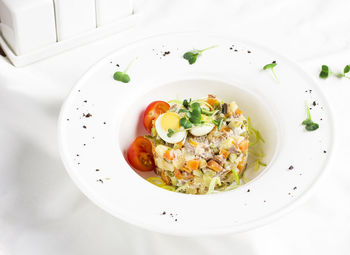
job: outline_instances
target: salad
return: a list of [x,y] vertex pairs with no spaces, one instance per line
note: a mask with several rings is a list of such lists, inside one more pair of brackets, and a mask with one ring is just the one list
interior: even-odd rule
[[[129,163],[136,169],[142,171],[154,171],[157,176],[148,178],[150,182],[160,187],[173,191],[190,194],[209,194],[214,192],[231,190],[241,185],[243,173],[247,167],[249,142],[250,134],[254,135],[255,144],[259,139],[263,140],[258,132],[250,127],[250,120],[245,118],[235,101],[227,103],[212,95],[207,97],[194,100],[190,99],[152,102],[145,110],[143,124],[149,135],[137,137],[130,146],[127,154]],[[256,165],[263,164],[260,159]]]

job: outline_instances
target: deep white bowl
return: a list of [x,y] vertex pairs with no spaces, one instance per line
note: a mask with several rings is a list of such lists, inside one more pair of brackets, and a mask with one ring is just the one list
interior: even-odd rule
[[[308,193],[322,174],[329,160],[332,148],[333,130],[329,106],[313,79],[308,76],[295,64],[283,57],[263,48],[227,37],[192,34],[177,34],[151,38],[131,45],[100,61],[83,76],[71,93],[62,109],[59,121],[59,138],[61,155],[68,172],[78,186],[92,201],[111,214],[128,222],[151,230],[176,235],[217,234],[242,231],[261,225],[289,210]],[[125,159],[125,152],[135,137],[145,133],[141,124],[143,110],[151,101],[202,97],[212,93],[225,101],[236,101],[246,116],[250,117],[265,139],[264,150],[268,166],[259,175],[250,182],[234,190],[210,195],[191,195],[172,192],[157,187],[143,179],[149,174],[136,172],[130,167]],[[194,65],[189,65],[182,57],[183,53],[194,48],[205,48],[212,45],[219,46],[202,54]],[[311,104],[313,121],[320,123],[320,128],[313,132],[306,132],[301,123],[306,117],[305,101]],[[123,70],[136,56],[138,59],[128,72],[132,80],[126,84],[112,80],[113,73],[118,70]],[[262,66],[273,61],[277,60],[276,72],[280,81],[274,80],[269,70],[262,71]],[[91,117],[85,118],[87,113],[91,113]],[[171,54],[162,54],[168,50]]]

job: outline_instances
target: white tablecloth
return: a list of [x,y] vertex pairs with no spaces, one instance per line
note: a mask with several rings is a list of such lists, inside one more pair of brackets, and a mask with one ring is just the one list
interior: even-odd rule
[[62,102],[81,75],[100,58],[135,40],[156,34],[177,31],[208,31],[236,36],[265,45],[297,61],[311,75],[317,78],[320,66],[325,63],[340,72],[346,64],[350,64],[349,1],[299,0],[290,1],[272,0],[256,1],[204,0],[182,0],[172,1],[148,0],[146,17],[140,24],[132,29],[23,68],[14,68],[4,58],[0,58],[0,248],[0,254],[22,255],[33,254],[37,255],[144,254],[190,255],[202,254],[267,254],[271,255],[278,254],[350,254],[350,164],[347,160],[350,154],[350,119],[348,114],[350,89],[350,79],[331,78],[325,81],[319,79],[319,85],[329,99],[334,111],[338,140],[332,164],[313,195],[302,205],[286,216],[266,226],[240,234],[211,237],[175,237],[149,232],[123,222],[109,215],[91,203],[75,186],[67,175],[57,152],[56,121]]

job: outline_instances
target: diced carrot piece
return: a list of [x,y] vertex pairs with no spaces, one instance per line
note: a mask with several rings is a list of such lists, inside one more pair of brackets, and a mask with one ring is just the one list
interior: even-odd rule
[[176,149],[181,149],[183,146],[183,141],[180,142],[175,144]]
[[220,164],[213,160],[210,160],[208,163],[208,167],[213,170],[217,172],[221,171],[222,170],[222,166]]
[[220,155],[222,155],[225,159],[229,156],[230,152],[225,149],[221,149],[220,151]]
[[175,158],[175,154],[173,150],[167,150],[164,154],[163,156],[165,156],[163,157],[169,160],[173,160]]
[[239,173],[240,175],[245,167],[246,163],[245,164],[244,160],[241,160],[237,166],[237,167],[239,171],[238,175]]
[[242,113],[243,112],[239,109],[238,108],[235,112],[236,115],[241,115]]
[[183,179],[183,176],[180,170],[179,169],[175,169],[174,172],[175,177],[178,179]]
[[197,146],[199,144],[197,142],[191,139],[189,139],[189,143],[194,146]]
[[180,169],[188,173],[192,173],[193,170],[188,168],[188,167],[185,166]]
[[197,170],[199,168],[200,162],[199,160],[189,160],[187,163],[187,167],[192,170]]
[[207,103],[211,105],[211,106],[215,106],[220,103],[218,101],[216,98],[208,98],[207,101]]
[[227,127],[222,128],[221,131],[228,132],[231,130],[230,128],[226,126]]
[[243,152],[247,151],[248,149],[248,143],[249,143],[247,139],[245,139],[239,143],[239,149]]

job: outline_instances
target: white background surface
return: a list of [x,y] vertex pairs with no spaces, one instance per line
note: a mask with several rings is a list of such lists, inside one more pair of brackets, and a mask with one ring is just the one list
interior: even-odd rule
[[150,232],[124,223],[102,211],[85,198],[68,177],[58,156],[56,136],[56,122],[61,103],[79,78],[89,67],[102,57],[135,40],[161,33],[197,30],[228,34],[265,45],[295,60],[313,76],[317,78],[320,66],[326,64],[341,72],[345,64],[350,64],[350,36],[348,32],[350,1],[301,0],[289,1],[268,0],[262,1],[219,1],[215,0],[197,1],[167,1],[153,0],[148,3],[148,14],[140,25],[128,31],[79,48],[23,68],[13,68],[4,58],[0,60],[0,254],[22,255],[27,254],[66,254],[168,254],[270,254],[350,254],[350,184],[350,167],[348,162],[350,135],[348,129],[350,122],[348,111],[350,90],[350,80],[333,78],[319,81],[319,85],[328,98],[334,110],[338,139],[334,158],[327,174],[319,184],[313,195],[301,206],[288,215],[269,225],[240,234],[212,237],[173,237]]

